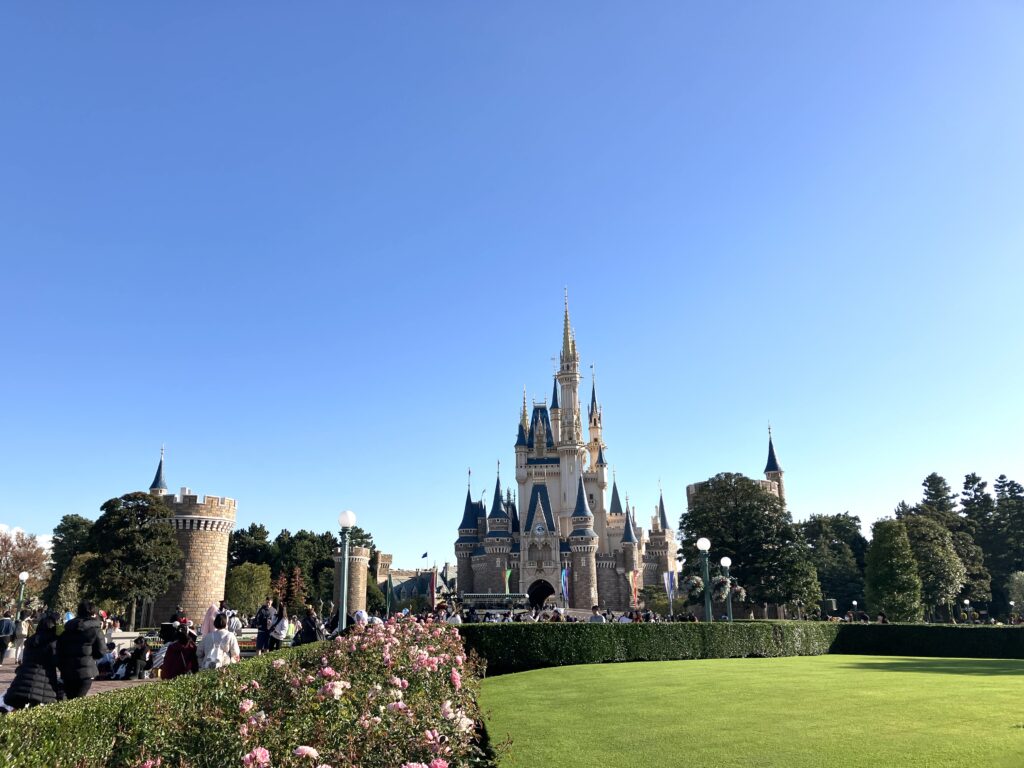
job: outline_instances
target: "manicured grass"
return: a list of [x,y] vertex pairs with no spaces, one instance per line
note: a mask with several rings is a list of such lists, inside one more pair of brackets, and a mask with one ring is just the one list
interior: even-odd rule
[[814,657],[653,662],[558,667],[485,679],[480,700],[493,743],[513,740],[502,760],[502,768],[569,768],[573,766],[631,768],[784,766],[788,768],[843,766],[894,766],[898,768],[954,766],[1024,766],[1024,661],[829,655]]

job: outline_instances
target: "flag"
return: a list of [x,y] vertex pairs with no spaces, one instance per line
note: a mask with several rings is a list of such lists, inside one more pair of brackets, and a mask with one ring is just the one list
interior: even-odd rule
[[667,571],[663,573],[664,585],[667,597],[671,600],[675,597],[675,572]]
[[386,591],[386,617],[390,617],[391,611],[394,588],[392,574],[389,572],[387,580]]
[[423,559],[427,558],[428,554],[428,552],[424,552],[421,557],[421,559]]
[[569,594],[568,581],[568,568],[563,568],[561,571],[561,584],[562,596],[563,600],[568,601]]
[[504,577],[505,589],[505,594],[509,594],[509,588],[510,578],[513,570],[510,568],[505,571]]

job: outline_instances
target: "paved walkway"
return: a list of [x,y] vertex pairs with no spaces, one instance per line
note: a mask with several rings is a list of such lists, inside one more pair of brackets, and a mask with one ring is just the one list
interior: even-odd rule
[[[95,680],[92,685],[89,694],[89,696],[111,690],[115,690],[128,687],[155,682],[155,680],[135,680],[131,681],[111,680]],[[14,677],[15,671],[15,666],[12,659],[9,656],[0,667],[0,695],[6,692]]]

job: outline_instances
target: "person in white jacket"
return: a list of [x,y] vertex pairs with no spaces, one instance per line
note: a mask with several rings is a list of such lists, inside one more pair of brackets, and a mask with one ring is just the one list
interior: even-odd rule
[[226,629],[228,620],[224,614],[218,614],[214,619],[213,624],[214,628],[212,632],[203,635],[197,650],[199,665],[201,669],[219,668],[240,661],[240,650],[236,636]]

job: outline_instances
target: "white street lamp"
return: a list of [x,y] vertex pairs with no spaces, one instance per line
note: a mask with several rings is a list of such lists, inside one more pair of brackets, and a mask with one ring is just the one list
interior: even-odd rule
[[728,621],[733,622],[732,597],[732,587],[729,569],[732,564],[732,560],[727,555],[720,559],[720,564],[723,570],[723,574],[727,581],[727,591],[726,595],[727,615]]
[[20,613],[22,609],[24,601],[24,592],[27,581],[29,577],[29,574],[26,570],[19,573],[18,577],[20,584],[20,589],[17,613],[19,614],[15,618],[20,620]]
[[347,626],[347,598],[348,594],[349,566],[349,541],[350,531],[356,522],[356,514],[350,510],[344,510],[338,516],[338,523],[341,529],[341,580],[340,591],[339,624],[340,630],[344,631]]
[[706,537],[702,537],[697,540],[696,545],[697,549],[702,552],[707,552],[710,550],[711,544],[710,540]]
[[701,537],[697,540],[696,545],[700,554],[704,584],[705,621],[713,621],[712,612],[710,580],[708,562],[708,551],[711,547],[711,543],[709,539],[705,537]]

